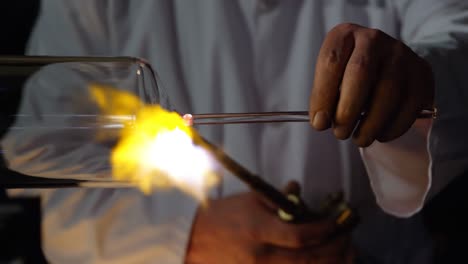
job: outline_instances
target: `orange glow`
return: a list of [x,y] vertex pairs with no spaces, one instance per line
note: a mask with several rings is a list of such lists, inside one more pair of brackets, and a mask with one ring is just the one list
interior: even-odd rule
[[[140,102],[137,97],[127,92],[122,91],[109,87],[94,84],[90,86],[92,96],[104,113],[115,115],[136,115],[132,121],[126,123],[120,133],[120,138],[112,153],[111,160],[113,177],[119,181],[129,181],[135,184],[146,194],[150,193],[156,188],[163,188],[176,187],[202,201],[206,200],[206,195],[211,187],[215,185],[218,181],[216,170],[216,163],[210,154],[202,148],[194,144],[193,139],[199,136],[192,127],[188,126],[182,117],[177,113],[167,111],[158,105],[145,105]],[[113,109],[117,106],[121,109]]]

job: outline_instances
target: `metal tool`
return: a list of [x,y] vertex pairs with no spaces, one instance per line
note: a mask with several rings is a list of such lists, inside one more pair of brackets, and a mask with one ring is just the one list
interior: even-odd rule
[[344,196],[340,193],[331,195],[325,199],[318,211],[311,211],[302,201],[300,197],[290,194],[288,195],[283,193],[260,177],[251,172],[226,154],[223,150],[202,137],[196,137],[193,142],[202,147],[213,155],[218,162],[223,165],[224,168],[232,173],[236,177],[250,187],[251,190],[257,193],[262,197],[278,207],[278,217],[285,222],[300,223],[327,219],[334,222],[335,228],[328,238],[330,239],[343,233],[351,229],[357,224],[359,219],[356,211],[344,200]]

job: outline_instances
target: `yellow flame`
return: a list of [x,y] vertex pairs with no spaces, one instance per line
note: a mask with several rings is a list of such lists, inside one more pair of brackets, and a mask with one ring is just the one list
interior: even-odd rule
[[100,108],[102,113],[108,115],[131,115],[136,113],[140,109],[144,107],[144,103],[140,101],[138,97],[129,92],[119,90],[111,86],[107,85],[93,83],[89,85],[89,89],[92,97],[96,102]]
[[156,188],[176,187],[192,195],[203,202],[210,188],[218,182],[216,171],[216,164],[211,155],[201,147],[194,145],[193,141],[198,135],[192,127],[188,126],[182,117],[177,113],[167,111],[158,105],[145,105],[135,96],[127,92],[121,91],[111,87],[94,84],[90,86],[92,96],[105,114],[124,115],[135,114],[134,121],[125,125],[121,132],[119,141],[113,150],[111,158],[113,177],[120,181],[129,181],[136,184],[145,193],[150,193]]

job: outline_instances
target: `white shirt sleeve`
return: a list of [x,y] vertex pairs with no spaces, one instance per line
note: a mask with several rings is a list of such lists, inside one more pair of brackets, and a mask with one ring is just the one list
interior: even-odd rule
[[[198,204],[191,198],[175,190],[163,191],[147,196],[136,190],[128,189],[64,189],[60,190],[41,190],[43,219],[42,224],[43,246],[47,259],[52,263],[183,263],[192,223]],[[90,135],[57,131],[53,133],[48,129],[32,133],[24,132],[10,132],[1,142],[6,153],[6,157],[11,169],[28,174],[44,177],[57,177],[81,179],[97,178],[102,179],[110,179],[110,168],[108,161],[110,146],[90,142]],[[29,45],[29,55],[65,55],[70,56],[113,55],[108,39],[110,34],[105,14],[107,1],[96,1],[42,0],[41,13],[34,30]],[[68,105],[59,100],[67,100],[67,95],[53,90],[47,90],[51,93],[32,92],[25,94],[23,107],[35,107],[34,111],[45,112],[51,109],[55,112],[60,112],[59,108]],[[42,120],[36,120],[39,124]]]
[[360,149],[362,154],[378,204],[387,212],[397,216],[408,217],[418,212],[423,206],[425,201],[439,192],[453,179],[468,169],[468,144],[466,140],[468,116],[466,105],[468,101],[468,76],[466,59],[468,55],[468,2],[463,0],[450,0],[446,1],[430,0],[418,0],[412,1],[402,0],[395,3],[401,18],[402,27],[401,32],[402,40],[417,53],[431,64],[435,77],[435,104],[438,109],[438,118],[431,123],[419,121],[401,138],[386,144],[377,142],[367,149]]

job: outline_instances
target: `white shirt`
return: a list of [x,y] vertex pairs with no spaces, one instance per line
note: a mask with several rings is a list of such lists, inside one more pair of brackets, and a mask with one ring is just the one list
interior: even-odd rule
[[[390,0],[360,1],[352,0],[302,1],[271,0],[203,1],[83,1],[45,0],[30,43],[30,55],[66,55],[135,56],[147,59],[157,71],[172,102],[179,111],[187,113],[307,110],[316,57],[325,34],[338,23],[351,22],[380,29],[396,38],[401,39],[432,64],[436,78],[436,101],[441,117],[434,122],[428,144],[426,140],[427,129],[414,128],[397,141],[385,144],[375,143],[369,148],[361,151],[367,170],[367,174],[357,148],[347,141],[337,141],[330,132],[315,132],[306,124],[238,125],[200,128],[200,132],[220,146],[231,156],[279,188],[293,178],[303,185],[305,199],[311,206],[329,192],[344,189],[350,202],[358,208],[363,220],[354,233],[354,243],[363,254],[377,263],[429,263],[431,243],[418,215],[408,219],[398,219],[393,216],[412,216],[422,207],[432,183],[431,193],[436,193],[468,165],[465,144],[458,133],[461,120],[467,119],[465,104],[468,99],[464,87],[468,81],[462,70],[465,64],[460,54],[467,54],[465,45],[468,40],[468,2],[461,0]],[[191,221],[197,206],[193,200],[176,191],[162,192],[147,197],[134,190],[69,189],[43,192],[43,245],[47,258],[54,263],[182,263],[190,232]],[[8,162],[18,164],[12,168],[21,172],[23,166],[33,167],[35,160],[20,161],[14,146],[20,141],[34,142],[35,135],[19,138],[11,133],[2,141]],[[224,175],[219,194],[226,195],[246,190],[245,186],[230,175]],[[67,134],[57,141],[66,142]],[[88,177],[96,177],[90,169]],[[73,173],[61,176],[74,178]],[[89,158],[95,158],[88,148]]]

